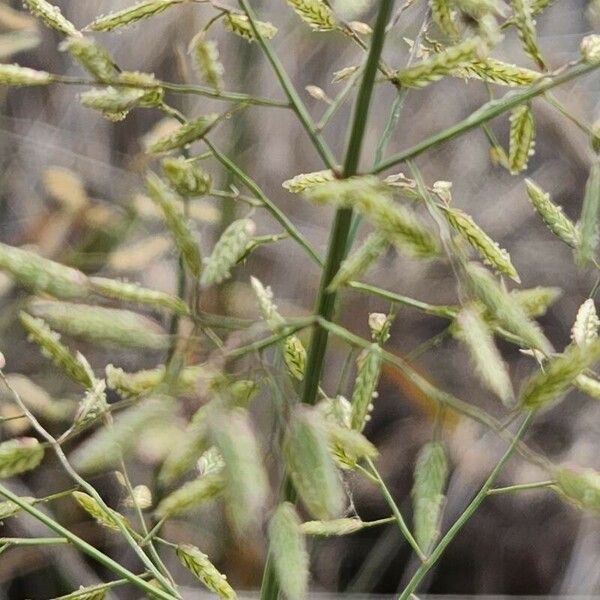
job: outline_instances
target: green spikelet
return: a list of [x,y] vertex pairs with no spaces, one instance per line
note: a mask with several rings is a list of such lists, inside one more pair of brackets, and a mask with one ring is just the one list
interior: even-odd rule
[[[19,505],[11,501],[2,501],[0,504],[0,521],[4,522],[3,521],[19,513],[22,509]],[[33,497],[20,497],[20,500],[28,504],[32,504],[37,500]]]
[[269,554],[272,558],[277,576],[286,597],[290,600],[300,600],[306,597],[308,587],[309,571],[309,557],[300,520],[293,505],[289,501],[279,505],[269,523],[268,533],[269,539]]
[[332,292],[336,290],[362,275],[374,261],[382,255],[388,247],[389,243],[386,237],[379,233],[373,233],[365,239],[359,248],[345,259],[328,287],[328,291]]
[[28,312],[34,316],[42,319],[52,328],[62,334],[81,339],[92,341],[109,347],[140,348],[157,350],[166,348],[169,343],[168,337],[158,323],[134,312],[118,309],[48,300],[32,300],[27,307]]
[[102,296],[113,299],[156,308],[165,309],[181,315],[185,315],[189,314],[189,309],[186,304],[181,299],[166,293],[142,287],[136,284],[114,279],[99,277],[90,277],[91,290]]
[[[229,31],[251,42],[256,40],[256,36],[251,24],[247,16],[241,13],[232,12],[228,12],[223,21],[225,28]],[[268,22],[255,21],[256,27],[261,36],[266,39],[272,39],[277,33],[277,28]]]
[[597,379],[584,374],[580,374],[575,380],[574,383],[576,388],[580,391],[586,394],[594,399],[600,400],[600,381]]
[[13,247],[0,243],[0,269],[4,270],[20,284],[35,292],[44,292],[56,297],[64,299],[82,298],[89,294],[89,283],[87,278],[82,272],[53,261],[44,258],[32,252]]
[[345,469],[355,469],[360,460],[367,458],[375,458],[378,454],[377,449],[359,432],[331,421],[328,421],[325,426],[329,441],[331,453],[339,467]]
[[[74,421],[74,430],[96,419],[101,415],[108,411],[108,405],[105,392],[106,384],[104,380],[98,380],[94,378],[91,386],[87,389],[83,398],[80,402]],[[94,376],[90,368],[90,377]]]
[[154,75],[155,74],[136,71],[121,71],[118,76],[118,83],[122,84],[128,88],[144,92],[137,103],[141,107],[154,108],[160,106],[164,97],[164,92]]
[[177,546],[176,553],[181,563],[185,567],[204,585],[210,590],[226,600],[235,600],[237,594],[229,584],[225,575],[221,574],[210,561],[207,555],[202,552],[197,547],[187,544]]
[[533,155],[535,142],[535,128],[533,114],[529,105],[522,105],[512,111],[510,118],[510,138],[509,145],[508,166],[511,174],[517,174],[527,168],[529,157]]
[[444,493],[448,472],[448,466],[443,446],[437,442],[432,442],[427,444],[421,449],[416,462],[412,492],[413,506],[413,517],[415,538],[419,546],[425,553],[429,551],[439,535],[440,522],[444,501]]
[[305,174],[300,174],[290,179],[283,182],[282,187],[291,193],[300,193],[311,188],[330,181],[333,181],[335,178],[332,170],[324,170]]
[[114,467],[118,464],[122,454],[126,455],[135,445],[139,437],[151,426],[160,424],[172,419],[176,408],[173,400],[166,397],[156,397],[141,401],[116,415],[113,426],[109,428],[102,428],[86,439],[76,450],[72,456],[72,462],[78,470],[88,473],[95,473]]
[[226,480],[222,472],[214,472],[202,476],[188,482],[161,500],[156,510],[157,517],[161,518],[175,516],[190,513],[197,509],[206,502],[214,499],[222,495],[225,490],[226,484]]
[[452,75],[463,78],[472,78],[481,80],[487,82],[510,87],[518,87],[530,85],[539,79],[542,75],[538,72],[522,67],[507,63],[491,58],[487,58],[484,60],[476,60],[471,63],[453,71]]
[[185,0],[145,0],[119,11],[98,18],[88,25],[86,29],[94,31],[111,31],[134,23],[158,14],[175,5],[187,1]]
[[76,491],[71,494],[77,502],[96,522],[104,527],[117,531],[120,529],[119,522],[125,525],[126,521],[125,517],[111,508],[108,512],[91,496],[83,492]]
[[476,37],[465,40],[454,46],[449,47],[414,65],[398,72],[394,75],[394,79],[403,86],[413,88],[423,88],[451,73],[458,68],[467,66],[474,61],[479,60],[487,49],[481,38]]
[[93,586],[81,587],[77,590],[66,595],[54,598],[51,600],[105,600],[109,590],[112,586],[108,584],[101,584]]
[[195,165],[193,161],[188,160],[182,157],[167,158],[162,161],[162,168],[165,175],[172,187],[182,196],[201,196],[209,193],[212,186],[212,179],[210,175]]
[[507,405],[513,400],[513,391],[507,368],[496,346],[486,323],[477,309],[473,307],[465,307],[457,317],[457,322],[460,328],[458,335],[465,343],[471,355],[475,368],[483,383]]
[[511,291],[510,294],[524,310],[527,315],[532,318],[540,317],[545,315],[549,307],[561,296],[562,292],[561,288],[537,286],[538,287],[527,289],[516,289]]
[[584,347],[593,342],[598,338],[598,330],[600,325],[600,321],[598,317],[593,299],[589,298],[579,308],[574,324],[572,328],[571,337],[573,341],[577,346]]
[[192,40],[188,49],[188,53],[193,56],[196,68],[202,80],[218,91],[223,87],[223,80],[224,68],[219,59],[219,54],[216,42],[206,39],[206,32],[200,31]]
[[600,359],[600,340],[595,340],[584,347],[570,346],[560,355],[549,360],[543,370],[530,377],[523,386],[521,394],[521,407],[530,410],[537,410],[545,407],[557,400],[572,386],[576,378]]
[[303,407],[296,407],[294,411],[284,439],[284,453],[286,465],[298,494],[311,514],[318,519],[328,519],[336,517],[342,512],[345,502],[343,489],[333,460],[329,452],[327,436],[320,419],[314,409]]
[[587,63],[595,63],[600,61],[600,35],[592,34],[583,38],[580,45],[580,52],[583,60]]
[[114,122],[123,120],[132,109],[139,105],[145,94],[143,90],[128,88],[118,88],[111,87],[104,89],[94,89],[84,92],[80,96],[81,104],[86,107],[101,112],[103,116]]
[[222,282],[230,277],[230,270],[240,259],[244,255],[247,245],[255,231],[256,227],[253,221],[249,219],[239,219],[230,224],[223,233],[217,242],[210,257],[205,262],[204,269],[200,278],[200,283],[202,287],[208,287]]
[[44,321],[21,311],[19,317],[21,323],[28,333],[28,339],[38,345],[43,354],[75,381],[87,388],[92,385],[92,380],[86,365],[83,361],[81,355],[75,356],[71,353],[69,349],[60,342],[60,335],[50,329]]
[[565,215],[561,207],[553,203],[549,194],[544,192],[533,180],[526,179],[527,192],[531,203],[550,231],[562,241],[573,248],[578,247],[580,238],[578,230],[571,220]]
[[531,0],[511,0],[511,4],[513,9],[513,19],[523,46],[525,51],[537,64],[541,69],[545,69],[545,65],[540,52],[536,33]]
[[31,69],[15,64],[0,64],[0,85],[4,86],[19,87],[42,85],[48,85],[54,81],[54,76],[48,72]]
[[553,472],[553,476],[556,482],[556,487],[563,497],[580,508],[596,513],[600,513],[600,474],[592,469],[575,468],[565,467],[558,467]]
[[431,12],[432,19],[439,29],[442,32],[451,39],[456,39],[459,34],[458,29],[453,16],[449,0],[429,0],[429,5]]
[[24,437],[7,441],[0,443],[0,479],[11,477],[35,469],[41,462],[44,456],[45,451],[43,446],[34,438],[28,437]]
[[329,31],[335,29],[336,25],[336,21],[332,9],[322,0],[287,0],[289,4],[298,15],[315,31]]
[[581,217],[579,225],[580,241],[576,254],[577,260],[580,265],[588,265],[595,259],[598,245],[598,226],[600,206],[600,163],[596,162],[592,165],[586,185]]
[[486,264],[490,265],[500,273],[506,275],[520,284],[520,278],[510,259],[510,256],[507,251],[503,249],[480,228],[469,215],[457,209],[449,208],[444,208],[444,213],[449,223],[481,256]]
[[63,34],[69,36],[81,37],[81,34],[72,23],[63,16],[60,8],[44,0],[24,0],[24,5],[32,14],[36,16],[50,28]]
[[219,115],[213,114],[201,116],[182,125],[172,133],[155,141],[150,147],[148,151],[152,154],[157,154],[184,147],[203,138],[207,134],[217,121]]
[[226,492],[229,514],[238,533],[244,534],[260,523],[268,492],[268,480],[262,462],[262,454],[245,410],[239,409],[219,412],[210,417],[210,432],[225,461],[225,473],[227,481]]
[[369,414],[372,408],[373,397],[375,393],[378,384],[381,366],[381,348],[377,343],[373,343],[369,349],[364,351],[359,357],[357,361],[358,365],[358,371],[354,386],[351,403],[352,407],[351,427],[358,431],[362,431],[369,418]]
[[283,342],[283,355],[285,363],[289,373],[296,379],[301,381],[304,377],[307,355],[306,351],[300,339],[296,336],[287,336]]
[[195,278],[199,276],[201,268],[201,259],[200,250],[188,223],[182,215],[179,198],[167,186],[162,180],[153,173],[148,173],[146,180],[146,188],[152,200],[161,210],[179,252],[189,273]]
[[354,533],[364,528],[364,522],[357,518],[342,518],[325,521],[308,521],[301,524],[301,529],[305,535],[323,537],[340,536]]
[[474,292],[484,305],[505,329],[522,339],[525,344],[532,348],[541,350],[546,353],[551,352],[551,346],[537,325],[529,319],[524,310],[504,288],[500,286],[489,272],[484,268],[474,263],[470,263],[467,267],[467,272],[471,286]]
[[60,50],[68,52],[88,72],[97,80],[101,82],[110,82],[118,76],[118,71],[110,55],[106,49],[88,38],[80,37],[70,37],[61,43]]

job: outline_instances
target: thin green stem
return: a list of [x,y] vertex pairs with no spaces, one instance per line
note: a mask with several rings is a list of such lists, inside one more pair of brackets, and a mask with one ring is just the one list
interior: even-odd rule
[[16,538],[4,537],[0,539],[0,545],[4,545],[7,544],[13,546],[30,546],[53,545],[61,545],[70,543],[68,539],[64,537],[51,537],[29,538]]
[[442,538],[430,555],[426,562],[419,567],[406,587],[400,595],[398,600],[409,600],[423,579],[440,558],[444,551],[457,535],[479,507],[486,497],[494,482],[509,459],[516,449],[518,443],[523,437],[531,424],[534,415],[531,411],[525,418],[513,440],[496,465],[476,495],[461,515]]
[[333,102],[328,107],[321,119],[317,124],[317,131],[322,131],[343,104],[346,99],[361,75],[362,70],[359,68],[356,72],[352,74],[342,91],[335,97]]
[[546,480],[548,481],[535,482],[523,484],[517,484],[509,486],[489,489],[487,493],[488,496],[514,493],[547,488],[553,486],[556,482],[553,480]]

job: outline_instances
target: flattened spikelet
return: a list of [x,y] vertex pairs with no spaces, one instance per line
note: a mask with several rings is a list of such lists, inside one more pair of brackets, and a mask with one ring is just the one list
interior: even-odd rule
[[515,24],[525,52],[537,63],[540,68],[544,69],[545,65],[540,52],[536,33],[531,0],[511,0],[511,4],[513,9],[513,20]]
[[526,179],[527,190],[529,198],[533,206],[551,232],[555,235],[562,241],[573,248],[578,247],[580,238],[578,230],[574,224],[564,213],[561,207],[553,203],[549,194],[544,192],[533,180]]
[[120,522],[124,525],[126,524],[126,520],[124,516],[110,508],[108,513],[93,497],[86,493],[78,491],[76,491],[71,494],[77,502],[96,522],[104,527],[117,531],[120,529],[118,522]]
[[318,519],[328,519],[336,517],[340,514],[344,506],[344,494],[338,474],[328,449],[328,442],[325,430],[316,412],[305,407],[297,407],[294,411],[285,436],[284,445],[284,453],[286,465],[298,494],[311,514]]
[[328,421],[325,426],[329,441],[331,452],[338,466],[344,469],[355,469],[360,460],[367,458],[374,458],[378,453],[374,445],[369,442],[364,435],[357,431],[331,421]]
[[599,238],[598,231],[598,227],[600,207],[600,163],[596,162],[592,165],[586,185],[581,217],[579,225],[580,241],[576,254],[579,265],[587,265],[595,259],[597,251]]
[[39,443],[35,438],[28,437],[24,437],[7,441],[0,443],[0,479],[11,477],[34,469],[40,464],[44,456],[45,451],[44,446]]
[[511,174],[517,174],[527,168],[529,157],[533,155],[535,142],[535,128],[533,114],[529,105],[522,105],[512,111],[510,118],[510,133],[508,163]]
[[369,414],[372,408],[373,396],[378,385],[381,366],[381,349],[378,344],[374,343],[358,357],[358,371],[355,382],[351,401],[352,407],[351,427],[358,431],[362,431],[369,417]]
[[556,482],[556,487],[563,497],[580,508],[596,513],[600,513],[600,474],[592,469],[575,468],[567,467],[558,467],[553,472],[553,476]]
[[300,193],[308,189],[326,182],[335,180],[335,178],[332,170],[328,169],[329,170],[324,170],[310,173],[297,175],[291,179],[284,181],[282,186],[291,193]]
[[600,400],[600,381],[596,378],[584,374],[580,374],[574,381],[575,387],[580,391],[586,394],[594,399]]
[[595,341],[598,337],[598,331],[600,324],[600,320],[597,314],[593,298],[588,298],[579,308],[571,333],[571,338],[576,345],[583,347]]
[[471,63],[453,71],[452,75],[464,78],[475,78],[486,82],[513,87],[517,87],[530,85],[536,81],[542,76],[539,72],[491,58],[487,58],[483,60],[476,60]]
[[[4,521],[4,520],[13,516],[19,513],[23,509],[19,505],[11,501],[6,500],[0,502],[0,521]],[[20,497],[20,500],[29,504],[32,504],[36,499],[33,497]]]
[[83,106],[101,112],[103,116],[114,122],[123,120],[132,109],[139,105],[145,94],[144,90],[134,89],[109,87],[105,89],[94,89],[84,92],[80,96],[80,101]]
[[301,524],[301,529],[305,535],[326,537],[347,535],[362,530],[364,526],[364,522],[357,518],[341,518],[325,521],[308,521]]
[[315,31],[330,31],[336,27],[336,22],[332,9],[322,0],[287,0],[289,4],[300,17]]
[[285,363],[289,373],[296,379],[301,381],[304,377],[307,355],[306,351],[302,343],[298,337],[294,335],[286,337],[283,341],[283,354]]
[[48,72],[31,69],[15,64],[0,64],[0,85],[5,86],[17,87],[41,85],[48,85],[54,81],[54,76]]
[[256,229],[254,222],[249,219],[239,219],[230,224],[223,233],[217,242],[210,256],[206,261],[204,267],[200,280],[201,286],[206,287],[220,283],[231,276],[230,271],[245,253],[248,244]]
[[196,166],[193,161],[188,160],[182,157],[166,158],[162,161],[162,168],[165,175],[169,182],[176,191],[183,196],[198,196],[208,194],[212,185],[212,178],[209,174]]
[[[251,24],[247,16],[243,14],[234,12],[228,12],[223,21],[225,28],[235,34],[251,42],[256,40],[256,36]],[[256,20],[255,24],[260,36],[266,39],[272,39],[277,33],[277,28],[270,23]]]
[[187,544],[177,546],[176,553],[181,563],[185,567],[210,590],[226,600],[234,600],[236,597],[236,593],[227,581],[226,576],[220,573],[210,561],[207,555],[202,552],[197,547]]
[[473,248],[479,252],[485,263],[491,266],[499,272],[520,283],[520,278],[510,259],[510,256],[507,251],[503,249],[480,228],[474,221],[471,216],[457,209],[449,208],[444,208],[444,213],[449,223]]
[[109,31],[129,25],[143,19],[151,17],[164,11],[170,7],[186,1],[187,0],[145,0],[119,11],[98,18],[88,25],[86,29],[94,31]]
[[141,348],[157,350],[167,347],[169,342],[168,337],[160,325],[156,322],[146,317],[130,311],[104,307],[47,300],[33,300],[28,305],[27,309],[29,313],[36,317],[43,319],[52,328],[63,334],[112,347],[135,348]]
[[459,33],[452,12],[449,0],[429,0],[429,6],[431,11],[431,15],[434,22],[440,30],[442,32],[451,39],[456,39]]
[[504,404],[508,405],[513,397],[513,391],[507,368],[487,326],[477,309],[473,307],[465,307],[457,317],[457,322],[460,328],[459,335],[466,345],[472,358],[476,370],[485,386],[500,398]]
[[188,482],[161,500],[156,510],[156,515],[161,518],[185,514],[193,511],[206,502],[221,496],[225,489],[226,485],[226,480],[222,472],[213,472],[202,476]]
[[150,154],[156,154],[180,148],[197,141],[203,138],[217,121],[218,115],[214,114],[202,116],[183,124],[167,136],[160,138],[151,145],[148,150]]
[[515,299],[529,317],[536,318],[546,315],[547,309],[562,295],[562,290],[556,287],[552,287],[536,286],[538,287],[527,289],[515,289],[510,292],[511,296]]
[[528,379],[523,386],[521,394],[521,404],[524,409],[535,410],[543,408],[559,398],[573,385],[576,378],[600,359],[600,340],[596,340],[583,347],[571,345],[558,357],[550,359],[544,367],[544,370],[537,373]]
[[49,27],[54,30],[69,36],[81,36],[81,34],[73,24],[63,16],[60,8],[44,0],[24,0],[24,4],[32,14],[36,16],[41,20]]
[[92,586],[82,586],[77,590],[63,596],[57,597],[51,600],[105,600],[109,590],[112,586],[108,584],[100,584]]
[[80,355],[74,356],[66,346],[61,343],[59,334],[51,330],[45,322],[41,319],[35,318],[21,310],[19,317],[21,323],[28,333],[28,339],[37,344],[44,355],[76,382],[81,384],[86,388],[92,386],[92,380],[86,365],[82,360]]
[[206,39],[206,33],[201,30],[192,40],[188,49],[188,53],[193,56],[196,68],[202,80],[218,91],[222,88],[223,82],[224,67],[219,59],[219,54],[216,42]]
[[88,38],[80,37],[70,37],[60,44],[61,51],[66,51],[90,73],[97,80],[103,82],[109,82],[116,78],[118,74],[117,69],[108,51],[102,46],[93,41]]

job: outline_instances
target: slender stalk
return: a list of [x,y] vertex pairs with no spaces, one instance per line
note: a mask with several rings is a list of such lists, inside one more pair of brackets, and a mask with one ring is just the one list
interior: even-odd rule
[[494,482],[508,460],[514,452],[518,443],[523,437],[531,424],[534,414],[530,411],[525,418],[513,440],[492,471],[477,494],[461,515],[443,537],[429,556],[428,560],[419,567],[410,581],[399,597],[399,600],[409,600],[422,580],[437,562],[447,547],[454,539],[463,527],[479,507],[486,497]]
[[30,546],[53,545],[61,545],[70,543],[68,539],[64,537],[58,537],[22,538],[16,538],[4,537],[0,539],[0,545],[21,546]]
[[553,486],[556,482],[553,480],[546,480],[548,481],[535,482],[523,484],[518,484],[504,487],[489,489],[487,495],[489,496],[512,493],[516,493],[524,491],[543,489]]

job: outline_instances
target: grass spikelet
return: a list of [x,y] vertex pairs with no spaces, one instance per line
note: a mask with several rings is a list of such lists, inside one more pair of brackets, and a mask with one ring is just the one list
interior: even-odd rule
[[14,476],[35,469],[41,462],[44,456],[45,451],[44,446],[39,443],[35,438],[27,437],[23,437],[7,441],[0,443],[0,478],[2,479]]
[[46,85],[51,84],[54,80],[54,76],[47,72],[28,68],[15,64],[0,64],[0,85],[4,86],[19,87],[42,85]]
[[20,322],[28,333],[28,339],[37,344],[43,354],[75,381],[87,388],[93,384],[88,370],[81,359],[80,355],[74,356],[66,346],[61,343],[59,334],[51,330],[45,322],[41,319],[35,318],[25,312],[21,311],[19,315]]
[[287,0],[288,3],[299,16],[315,31],[329,31],[335,29],[336,25],[335,17],[332,10],[323,0]]
[[439,535],[440,523],[444,500],[444,493],[448,472],[447,460],[443,446],[437,442],[430,442],[421,449],[417,458],[414,475],[414,482],[412,490],[414,531],[416,541],[421,549],[427,553]]
[[598,317],[593,298],[588,298],[579,308],[571,333],[571,338],[576,345],[583,347],[595,341],[598,337],[598,331],[600,324],[600,320]]
[[28,305],[27,309],[29,313],[36,317],[43,319],[52,328],[63,334],[112,347],[135,348],[142,348],[154,350],[162,349],[168,346],[168,337],[158,323],[146,317],[130,311],[103,307],[46,300],[33,300]]
[[203,271],[200,280],[201,287],[208,287],[222,282],[231,276],[230,271],[245,253],[248,244],[256,229],[255,223],[249,219],[238,219],[229,225],[223,233],[215,245],[211,254],[205,262]]
[[212,472],[204,475],[186,483],[182,486],[161,500],[155,512],[157,517],[161,518],[175,516],[189,513],[195,510],[206,502],[214,499],[222,495],[225,490],[226,484],[226,480],[222,472]]
[[120,530],[119,523],[127,524],[125,517],[111,508],[109,513],[91,496],[86,493],[78,491],[74,491],[71,495],[83,509],[87,513],[100,525],[109,529],[116,531]]
[[138,103],[141,107],[153,108],[161,105],[164,96],[164,92],[154,75],[155,74],[136,71],[121,71],[118,76],[118,83],[122,84],[132,89],[139,90],[144,92]]
[[592,469],[575,468],[567,467],[558,467],[553,472],[553,476],[556,482],[556,487],[563,497],[580,508],[596,513],[600,513],[600,474]]
[[142,287],[140,285],[119,280],[101,277],[90,277],[91,290],[102,296],[113,299],[156,308],[165,309],[181,315],[185,315],[189,314],[189,309],[185,302],[179,298],[166,293]]
[[574,381],[575,387],[580,391],[586,394],[594,399],[600,400],[600,382],[598,379],[589,376],[585,374],[580,374]]
[[269,523],[268,531],[269,543],[269,553],[274,562],[275,570],[285,596],[290,600],[300,600],[306,597],[308,587],[309,571],[309,557],[303,533],[301,529],[301,522],[292,503],[286,502],[278,506]]
[[[3,521],[19,513],[22,509],[19,505],[11,501],[2,501],[0,504],[0,521],[4,522]],[[36,499],[33,497],[20,497],[20,500],[29,504],[34,503]]]
[[355,469],[360,460],[367,458],[373,458],[377,456],[378,452],[374,445],[369,442],[364,435],[357,431],[336,423],[332,421],[328,421],[325,427],[329,438],[330,448],[338,466],[345,469]]
[[[223,21],[225,28],[229,31],[251,42],[256,40],[256,36],[253,28],[248,18],[245,14],[234,12],[228,12]],[[277,28],[269,22],[255,20],[254,22],[258,31],[263,38],[268,39],[272,39],[277,33]]]
[[88,38],[82,37],[70,37],[61,43],[60,50],[68,52],[88,72],[97,80],[101,82],[110,82],[118,76],[118,72],[116,66],[107,50],[102,46]]
[[541,69],[545,69],[545,65],[540,52],[536,33],[531,0],[511,0],[511,4],[513,9],[513,19],[524,49],[527,54],[534,60]]
[[522,339],[530,347],[547,353],[551,352],[551,345],[545,337],[537,324],[531,321],[523,309],[505,289],[497,283],[493,277],[486,269],[475,263],[470,263],[467,267],[467,272],[473,291],[483,304],[505,329]]
[[357,66],[349,66],[334,72],[331,82],[336,83],[347,80],[358,71],[359,67]]
[[106,600],[109,589],[113,587],[108,584],[97,584],[99,585],[87,586],[82,586],[77,590],[65,595],[51,599],[54,600]]
[[237,594],[229,584],[225,575],[221,574],[210,561],[207,555],[201,552],[197,547],[187,544],[177,546],[176,553],[181,563],[185,567],[212,592],[227,600],[235,600]]
[[490,83],[512,87],[518,87],[530,85],[536,81],[542,76],[539,72],[491,58],[487,58],[483,60],[476,60],[471,63],[453,71],[452,75],[464,78],[472,78],[481,80]]
[[185,2],[187,0],[145,0],[116,12],[98,18],[88,25],[85,29],[95,31],[111,31],[134,23],[158,14],[175,5]]
[[573,248],[577,248],[579,244],[579,232],[574,224],[564,213],[561,207],[553,203],[549,194],[545,192],[532,180],[526,179],[527,192],[530,200],[535,210],[540,216],[550,231],[562,241]]
[[524,409],[535,410],[546,407],[552,402],[559,399],[573,384],[576,378],[600,359],[600,340],[596,340],[583,347],[571,345],[559,356],[549,360],[542,371],[535,374],[526,381],[521,391],[521,405]]
[[88,473],[96,473],[114,467],[121,458],[121,454],[126,455],[134,446],[138,437],[151,426],[163,423],[174,415],[175,407],[174,401],[166,397],[154,397],[140,402],[115,416],[113,427],[100,429],[84,441],[72,455],[72,462],[78,470]]
[[210,417],[210,432],[225,461],[225,473],[227,480],[226,495],[230,516],[239,535],[246,533],[260,522],[268,493],[268,479],[262,463],[262,454],[250,423],[247,413],[240,408],[225,412],[220,412]]
[[373,343],[370,348],[359,355],[357,360],[358,366],[358,370],[353,390],[351,403],[352,407],[351,428],[357,431],[362,431],[370,417],[369,414],[372,409],[373,398],[378,384],[381,366],[381,348],[377,343]]
[[298,337],[294,335],[285,338],[282,343],[283,347],[283,355],[285,363],[289,373],[296,379],[300,381],[303,379],[305,371],[307,353],[302,343]]
[[529,105],[522,105],[512,111],[510,118],[510,138],[509,143],[508,166],[511,174],[517,174],[527,168],[529,157],[533,155],[535,142],[535,128],[533,114]]
[[594,63],[600,61],[600,35],[593,34],[583,38],[580,45],[580,52],[584,61],[588,63]]
[[224,68],[219,59],[219,54],[216,42],[212,40],[206,40],[206,31],[200,31],[191,41],[188,48],[188,54],[193,56],[196,68],[202,80],[219,92],[223,85],[223,80]]
[[363,529],[364,525],[363,521],[357,518],[342,518],[324,521],[307,521],[301,524],[301,529],[305,535],[320,537],[342,536],[354,533]]
[[580,265],[587,265],[595,260],[598,244],[598,225],[600,206],[600,163],[596,162],[592,165],[586,185],[581,216],[579,224],[580,241],[576,254],[577,260]]
[[326,520],[337,517],[342,512],[345,502],[344,493],[338,473],[328,448],[327,434],[322,423],[314,409],[299,406],[294,409],[284,440],[284,450],[285,462],[296,490],[306,507],[314,518]]
[[[108,410],[108,405],[105,392],[106,384],[104,380],[98,380],[94,378],[91,386],[87,389],[83,398],[80,403],[77,413],[74,420],[74,427],[75,429],[95,419]],[[93,378],[93,374],[89,368],[90,377]]]
[[451,39],[456,39],[459,34],[458,29],[453,16],[449,0],[429,0],[429,4],[432,19],[441,32],[442,32]]
[[389,245],[387,238],[383,235],[377,232],[368,236],[356,251],[349,255],[342,263],[338,271],[330,283],[328,290],[332,292],[347,284],[351,281],[361,276],[375,260],[383,254]]
[[529,317],[534,318],[540,317],[545,315],[549,307],[561,296],[562,292],[561,288],[537,286],[538,287],[527,289],[515,289],[510,292],[511,296],[515,299]]
[[464,342],[468,349],[477,372],[485,386],[501,399],[504,404],[508,405],[514,397],[511,383],[507,368],[488,328],[479,311],[473,307],[465,307],[457,317],[457,322],[460,328],[459,336]]
[[300,174],[290,179],[283,182],[282,187],[291,193],[300,193],[311,188],[335,179],[334,175],[332,170],[328,169],[326,170],[318,171],[305,174]]
[[89,294],[89,283],[87,278],[82,272],[53,261],[44,258],[32,252],[0,243],[0,269],[4,270],[20,284],[34,292],[44,292],[58,298],[65,299],[83,298]]
[[60,8],[44,0],[24,0],[24,5],[32,14],[36,16],[50,28],[63,34],[69,36],[79,37],[81,34],[71,22],[63,16]]
[[446,75],[451,74],[455,69],[466,66],[475,61],[480,60],[487,49],[483,41],[478,36],[461,42],[455,46],[451,46],[412,66],[395,73],[394,80],[406,87],[413,88],[422,88],[441,79]]
[[480,255],[483,259],[485,263],[491,266],[500,273],[506,275],[520,284],[520,278],[510,259],[509,253],[503,249],[480,228],[474,221],[471,216],[458,209],[450,208],[444,208],[444,213],[449,223]]
[[183,124],[174,131],[166,136],[158,139],[149,147],[148,152],[151,154],[157,154],[184,147],[203,138],[207,134],[217,121],[219,115],[213,114],[202,116]]
[[212,180],[210,175],[195,165],[193,161],[188,160],[182,157],[167,158],[162,161],[162,169],[167,179],[174,189],[182,196],[201,196],[209,193],[212,186]]
[[153,201],[161,210],[164,216],[166,224],[175,242],[177,248],[189,273],[195,278],[199,276],[201,268],[201,259],[200,250],[188,223],[182,215],[179,199],[157,175],[149,173],[146,179],[146,186],[148,193]]

